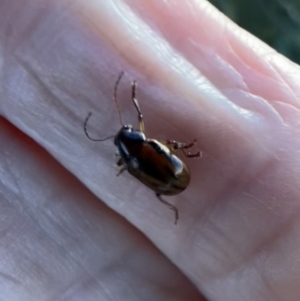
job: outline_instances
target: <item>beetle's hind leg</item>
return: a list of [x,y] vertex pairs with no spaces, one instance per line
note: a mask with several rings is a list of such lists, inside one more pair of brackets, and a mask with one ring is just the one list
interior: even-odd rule
[[184,143],[178,142],[174,140],[167,140],[166,144],[173,152],[179,150],[181,150],[186,157],[191,158],[201,157],[202,155],[202,153],[198,151],[197,153],[192,153],[185,150],[192,148],[196,143],[197,141],[196,139],[189,143]]
[[162,199],[161,195],[157,193],[156,194],[156,195],[160,202],[162,202],[164,205],[168,206],[170,210],[174,211],[175,215],[175,225],[176,225],[179,218],[179,215],[177,207],[176,207],[173,205]]
[[142,132],[146,131],[145,130],[145,128],[143,120],[143,116],[140,109],[138,101],[136,98],[136,92],[137,86],[136,81],[133,81],[132,84],[132,100],[135,107],[138,113],[139,129]]

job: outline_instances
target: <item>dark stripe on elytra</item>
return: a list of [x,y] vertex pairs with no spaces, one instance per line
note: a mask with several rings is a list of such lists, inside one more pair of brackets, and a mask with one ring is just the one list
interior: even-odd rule
[[166,158],[167,156],[168,155],[170,154],[166,154],[165,150],[162,149],[159,144],[158,144],[154,141],[149,140],[149,141],[146,142],[153,147],[156,151],[156,152],[160,154],[164,154]]
[[[160,165],[156,165],[155,162],[151,162],[151,160],[141,160],[140,162],[139,169],[149,176],[154,178],[164,183],[168,182],[170,178],[174,180],[174,173],[172,169],[170,166],[169,162],[163,164],[163,166]],[[157,162],[157,164],[160,164],[160,162]]]
[[171,165],[173,167],[172,164],[172,160],[170,158],[171,154],[166,152],[165,150],[161,148],[159,144],[154,141],[150,141],[152,140],[146,142],[154,148],[157,153],[163,155],[163,157],[167,159],[167,164],[164,165],[164,172],[168,174],[170,177],[174,178],[174,171],[172,167],[171,169],[170,166]]

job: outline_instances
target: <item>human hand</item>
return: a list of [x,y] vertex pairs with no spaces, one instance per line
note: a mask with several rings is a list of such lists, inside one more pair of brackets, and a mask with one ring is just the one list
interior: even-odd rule
[[[300,275],[299,258],[299,158],[299,67],[234,25],[205,2],[193,1],[76,1],[24,1],[22,8],[16,0],[4,2],[0,11],[2,44],[1,93],[0,112],[2,116],[0,137],[1,203],[0,219],[1,239],[0,300],[190,300],[274,300],[297,301],[300,295],[298,284]],[[147,137],[188,141],[196,138],[204,157],[185,161],[191,167],[192,181],[186,192],[167,200],[178,207],[180,215],[178,225],[174,226],[172,212],[158,202],[153,192],[125,173],[116,179],[116,173],[113,142],[93,143],[84,136],[83,122],[89,111],[94,112],[89,124],[91,133],[100,137],[115,133],[119,127],[112,96],[115,79],[121,70],[127,71],[118,93],[124,121],[136,125],[136,114],[130,100],[130,81],[136,78],[138,85],[138,98],[144,115]]]

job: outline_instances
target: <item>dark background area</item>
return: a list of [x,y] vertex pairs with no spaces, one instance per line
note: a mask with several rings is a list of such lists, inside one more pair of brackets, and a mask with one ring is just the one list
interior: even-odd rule
[[300,65],[300,0],[209,0],[210,2],[240,26],[259,38],[268,44],[282,54],[289,58]]

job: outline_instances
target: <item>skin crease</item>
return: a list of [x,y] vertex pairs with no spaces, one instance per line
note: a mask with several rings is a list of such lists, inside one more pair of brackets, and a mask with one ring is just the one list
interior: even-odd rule
[[[0,135],[0,293],[0,301],[55,300],[167,300],[254,301],[271,300],[298,301],[300,297],[299,280],[300,217],[299,100],[299,67],[235,25],[206,2],[197,0],[183,1],[116,1],[27,1],[7,0],[0,3],[1,68]],[[100,143],[88,141],[83,132],[83,122],[89,111],[93,112],[89,125],[90,135],[103,137],[116,132],[120,126],[112,99],[115,80],[122,69],[126,71],[118,92],[123,121],[137,126],[137,116],[130,100],[130,81],[136,78],[138,85],[137,96],[143,113],[147,136],[158,139],[171,139],[188,142],[198,138],[198,147],[203,153],[202,159],[184,160],[191,167],[192,181],[186,192],[166,199],[178,207],[180,216],[178,225],[173,225],[173,213],[157,201],[153,193],[125,172],[117,178],[113,140]]]

